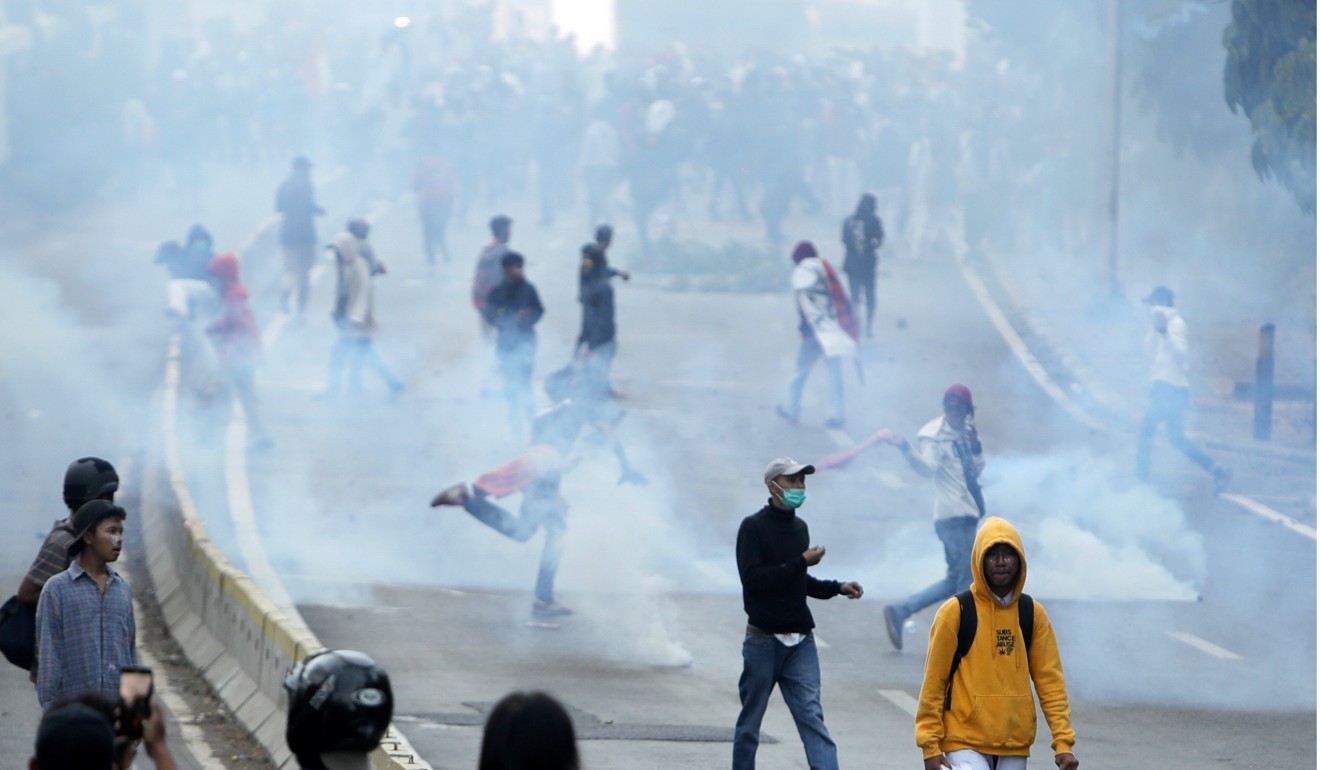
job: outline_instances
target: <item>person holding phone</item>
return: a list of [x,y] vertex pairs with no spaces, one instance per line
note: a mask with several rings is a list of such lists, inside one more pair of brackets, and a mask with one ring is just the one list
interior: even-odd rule
[[886,606],[883,611],[887,634],[895,649],[901,650],[903,627],[908,617],[951,596],[970,585],[972,579],[970,559],[978,524],[986,512],[979,477],[984,468],[983,448],[974,421],[974,406],[970,389],[961,384],[954,384],[945,391],[943,398],[943,415],[930,421],[918,431],[914,445],[887,428],[876,434],[879,440],[898,447],[915,472],[934,481],[936,491],[933,516],[936,532],[944,547],[947,571],[942,579],[898,603]]
[[105,500],[91,500],[79,508],[72,519],[74,538],[68,549],[72,564],[49,580],[41,593],[37,609],[38,670],[37,695],[44,712],[57,701],[92,692],[116,701],[119,697],[121,668],[139,663],[131,586],[111,565],[119,558],[123,547],[126,510]]

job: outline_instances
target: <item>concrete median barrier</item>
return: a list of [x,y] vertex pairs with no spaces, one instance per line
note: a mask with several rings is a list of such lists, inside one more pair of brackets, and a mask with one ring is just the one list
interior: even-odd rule
[[[297,767],[283,739],[286,716],[281,699],[284,678],[297,661],[324,647],[299,618],[292,618],[273,603],[253,580],[230,563],[210,539],[187,483],[177,430],[181,342],[177,334],[169,345],[158,419],[160,442],[153,442],[144,471],[142,516],[148,568],[166,624],[192,665],[203,674],[219,696],[269,754],[277,768]],[[402,734],[392,725],[380,748],[371,757],[376,770],[430,770]]]

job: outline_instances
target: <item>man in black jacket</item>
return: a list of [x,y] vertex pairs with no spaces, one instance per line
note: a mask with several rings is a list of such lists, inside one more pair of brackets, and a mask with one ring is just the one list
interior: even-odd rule
[[807,525],[794,512],[805,500],[805,476],[815,472],[814,466],[779,457],[769,463],[763,477],[771,496],[766,507],[743,520],[738,533],[736,553],[748,623],[743,648],[744,668],[738,684],[742,707],[734,731],[733,770],[754,769],[760,727],[772,690],[778,685],[802,738],[811,770],[838,770],[837,748],[824,723],[820,697],[819,661],[813,634],[814,622],[806,601],[807,596],[824,600],[840,594],[857,600],[864,592],[860,583],[820,580],[808,574],[806,569],[819,563],[826,552],[822,546],[811,546]]
[[485,318],[497,331],[496,349],[505,386],[505,396],[508,403],[510,425],[515,436],[525,438],[534,413],[531,384],[536,347],[535,325],[543,315],[544,309],[535,288],[524,276],[524,256],[511,250],[500,259],[504,275],[503,281],[488,292],[486,304],[482,311]]

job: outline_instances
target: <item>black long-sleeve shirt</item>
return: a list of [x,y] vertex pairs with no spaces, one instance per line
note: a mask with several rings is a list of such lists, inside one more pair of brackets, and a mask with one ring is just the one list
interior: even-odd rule
[[528,281],[522,280],[515,283],[501,282],[489,291],[485,308],[481,311],[488,323],[497,328],[496,348],[499,353],[511,352],[524,347],[534,348],[536,339],[534,327],[545,312],[535,287]]
[[738,568],[743,590],[744,607],[750,624],[768,633],[806,633],[814,629],[814,620],[807,606],[806,598],[829,599],[839,594],[840,582],[817,579],[808,574],[806,561],[802,554],[809,548],[808,525],[791,510],[782,510],[769,503],[758,512],[744,519],[739,528],[736,551]]

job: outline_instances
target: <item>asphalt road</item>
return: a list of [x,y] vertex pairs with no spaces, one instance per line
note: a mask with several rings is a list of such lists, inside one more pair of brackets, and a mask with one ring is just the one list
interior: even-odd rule
[[[800,426],[775,417],[796,355],[796,322],[789,295],[668,293],[643,276],[616,286],[621,344],[615,370],[626,416],[619,433],[649,485],[616,486],[617,467],[606,449],[588,442],[563,491],[573,506],[559,595],[579,612],[555,631],[526,626],[540,537],[525,545],[504,540],[460,511],[427,508],[433,492],[507,460],[521,445],[507,430],[502,401],[482,396],[491,363],[467,297],[472,257],[485,237],[475,215],[450,236],[456,265],[424,269],[411,210],[381,207],[373,239],[391,271],[377,280],[380,352],[408,386],[396,402],[373,380],[359,399],[319,401],[332,341],[328,275],[318,282],[307,318],[271,333],[259,386],[276,447],[246,458],[258,538],[244,539],[232,522],[223,406],[198,408],[191,426],[190,477],[213,536],[241,568],[265,559],[325,644],[367,650],[394,676],[400,725],[437,769],[475,766],[483,709],[513,688],[549,689],[575,709],[587,767],[712,767],[728,762],[743,623],[732,551],[737,523],[763,503],[760,469],[775,454],[815,460],[886,425],[908,436],[938,412],[940,392],[953,381],[971,385],[989,458],[985,489],[991,510],[1018,523],[1028,543],[1029,591],[1048,607],[1061,642],[1083,762],[1092,769],[1315,766],[1315,542],[1213,497],[1198,470],[1160,447],[1152,488],[1127,481],[1132,449],[1123,440],[1084,431],[1038,389],[978,310],[950,260],[891,264],[882,276],[876,338],[864,346],[865,385],[849,374],[847,436],[826,431],[823,372],[813,374]],[[815,574],[863,582],[863,600],[815,602],[828,718],[846,766],[916,767],[910,708],[920,680],[930,610],[918,616],[901,654],[885,640],[880,607],[939,577],[943,561],[929,521],[930,490],[892,450],[879,446],[845,469],[813,476],[803,516],[828,552]],[[116,263],[75,271],[90,246],[34,235],[20,258],[63,288],[54,298],[23,292],[42,308],[75,307],[72,338],[116,361],[124,383],[91,388],[68,374],[77,363],[26,351],[5,374],[4,504],[21,537],[0,540],[6,573],[19,574],[59,506],[53,487],[68,460],[85,453],[131,454],[140,443],[162,329],[151,298],[160,285],[141,248],[185,216],[124,232]],[[579,318],[575,296],[576,249],[586,231],[538,228],[515,211],[514,239],[546,301],[537,377],[566,362]],[[1301,498],[1315,490],[1314,469],[1255,461],[1237,465],[1241,488]],[[802,753],[787,711],[775,704],[767,715],[761,767],[799,767]],[[24,757],[22,686],[0,678],[0,754]],[[235,241],[265,213],[265,200],[235,202],[222,239]],[[802,222],[802,232],[832,250],[833,222]],[[627,264],[632,233],[621,227],[613,260]],[[270,296],[257,292],[259,318],[272,321]],[[93,242],[116,226],[102,222],[82,236]],[[86,392],[105,393],[91,406],[72,408]],[[1049,754],[1043,722],[1036,753]],[[105,280],[124,291],[97,292]]]

